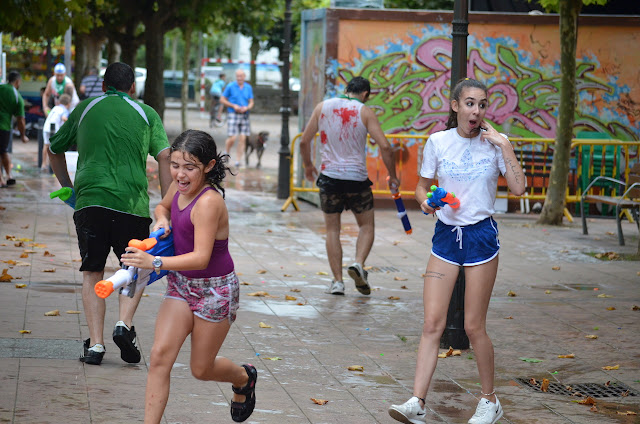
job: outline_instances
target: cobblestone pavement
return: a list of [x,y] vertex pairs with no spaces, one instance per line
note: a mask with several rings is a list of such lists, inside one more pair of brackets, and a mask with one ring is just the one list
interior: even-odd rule
[[[393,403],[401,403],[410,397],[422,316],[422,282],[435,221],[414,210],[409,211],[414,233],[406,237],[393,209],[377,209],[376,240],[368,262],[373,294],[360,296],[345,271],[346,296],[324,294],[331,278],[325,252],[323,217],[316,207],[300,201],[301,211],[280,211],[283,201],[275,198],[280,127],[279,116],[253,116],[253,127],[272,132],[261,170],[246,167],[228,181],[227,199],[231,220],[230,248],[241,280],[241,310],[220,353],[239,363],[252,362],[258,369],[257,408],[248,423],[393,423],[386,410]],[[588,236],[582,235],[579,219],[560,227],[536,226],[534,216],[510,214],[496,216],[500,230],[501,250],[499,271],[488,314],[488,330],[495,346],[496,389],[506,413],[500,423],[639,423],[628,411],[640,414],[640,310],[640,262],[604,261],[592,257],[597,253],[634,254],[639,239],[635,224],[623,223],[627,246],[618,246],[614,220],[590,219]],[[0,190],[0,267],[14,278],[0,285],[0,423],[142,423],[145,384],[155,318],[166,284],[164,279],[149,286],[134,319],[143,356],[141,364],[130,365],[120,361],[118,347],[106,337],[107,354],[101,366],[84,365],[77,360],[88,332],[82,308],[79,257],[71,209],[58,200],[49,200],[48,193],[58,188],[55,177],[37,172],[37,142],[13,145],[16,186]],[[163,423],[231,422],[229,411],[230,385],[195,380],[189,370],[190,340],[186,342],[173,369],[170,397]],[[461,355],[440,359],[427,401],[429,423],[466,423],[476,405],[480,392],[473,350],[463,350]],[[352,263],[357,229],[353,216],[343,215],[344,264]],[[596,413],[566,394],[568,385],[596,395]],[[171,138],[179,133],[179,111],[168,109],[164,120]],[[117,300],[107,299],[106,336],[117,319]],[[549,379],[554,393],[543,393],[526,385],[530,379]],[[190,127],[208,130],[206,121],[190,110]],[[106,275],[118,269],[115,257],[110,257]],[[215,129],[214,138],[223,143],[224,130]],[[267,291],[266,298],[247,295],[256,291]],[[329,400],[325,405],[316,405],[310,398]],[[364,371],[348,371],[351,365],[361,365]],[[51,310],[60,310],[60,316],[44,316]],[[575,358],[558,358],[572,353]],[[260,321],[272,328],[260,328]]]

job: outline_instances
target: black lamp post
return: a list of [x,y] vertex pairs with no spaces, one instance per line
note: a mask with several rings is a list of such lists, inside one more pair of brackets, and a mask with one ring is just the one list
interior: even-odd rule
[[282,106],[281,110],[282,116],[282,124],[279,157],[279,168],[277,197],[280,199],[285,199],[289,197],[290,162],[289,133],[290,98],[289,77],[290,59],[289,61],[291,38],[291,0],[286,0],[285,4],[284,27],[284,42],[282,52],[283,59],[282,76]]
[[[451,347],[458,349],[468,349],[470,345],[469,341],[464,329],[464,308],[465,286],[464,268],[459,266],[459,274],[453,292],[448,311],[446,326],[440,341],[440,347],[445,349]],[[450,86],[451,92],[459,80],[466,77],[467,73],[467,48],[468,26],[468,0],[455,0],[454,7],[454,12],[452,24],[452,51],[451,74]]]

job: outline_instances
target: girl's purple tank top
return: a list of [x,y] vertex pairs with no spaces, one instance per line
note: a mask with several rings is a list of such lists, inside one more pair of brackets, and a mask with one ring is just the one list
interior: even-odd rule
[[[191,210],[199,198],[207,191],[214,188],[210,187],[206,187],[188,206],[181,210],[178,205],[179,192],[176,192],[172,202],[171,213],[171,218],[172,230],[174,237],[174,247],[176,256],[187,253],[192,252],[194,248],[194,227],[191,221]],[[215,240],[210,261],[206,269],[189,271],[180,271],[181,274],[190,278],[207,278],[227,275],[234,270],[234,264],[228,250],[228,239],[223,240]]]

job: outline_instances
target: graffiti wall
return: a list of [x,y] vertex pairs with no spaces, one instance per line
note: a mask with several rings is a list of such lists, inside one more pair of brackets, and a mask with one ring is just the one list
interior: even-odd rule
[[[325,31],[325,98],[341,94],[351,78],[359,74],[372,82],[372,96],[367,104],[375,109],[386,133],[427,134],[444,129],[448,114],[451,58],[451,14],[443,13],[372,11],[361,12],[328,10],[324,18],[335,31]],[[557,17],[541,16],[484,14],[478,17],[471,13],[469,26],[467,76],[483,81],[489,89],[490,107],[486,116],[498,129],[513,136],[554,138],[560,93],[560,43]],[[635,53],[640,42],[640,27],[635,19],[618,22],[609,16],[591,20],[580,20],[577,53],[577,106],[575,120],[575,132],[588,131],[603,133],[607,137],[623,140],[640,140],[640,54]],[[416,155],[422,140],[407,140],[408,157]],[[369,155],[378,156],[374,145]],[[302,116],[309,116],[311,111],[303,110]]]

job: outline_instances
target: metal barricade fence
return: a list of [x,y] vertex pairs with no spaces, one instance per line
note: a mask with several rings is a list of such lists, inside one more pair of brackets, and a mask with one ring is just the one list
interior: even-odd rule
[[[568,184],[565,199],[565,204],[579,203],[585,179],[589,181],[599,175],[627,177],[632,162],[640,160],[638,156],[639,142],[602,139],[572,139],[571,154]],[[510,140],[526,177],[526,192],[520,197],[508,192],[506,181],[502,176],[499,178],[497,198],[526,201],[532,200],[545,201],[553,159],[555,139],[545,138],[522,138],[512,137]],[[413,189],[402,189],[401,194],[407,198],[415,196],[415,187],[419,179],[418,174],[422,157],[422,149],[429,135],[401,134],[386,135],[396,152],[396,161],[397,173],[403,187],[409,187]],[[319,191],[315,184],[305,180],[300,162],[299,143],[302,134],[296,134],[291,143],[290,180],[290,193],[281,210],[285,211],[290,205],[299,210],[296,200],[296,193]],[[371,179],[374,183],[372,190],[374,194],[391,195],[386,185],[386,169],[380,157],[367,156],[367,164]],[[316,156],[320,151],[316,148],[312,148],[312,162],[317,163]],[[572,214],[565,208],[565,216],[572,222]],[[419,144],[406,141],[420,140]],[[599,155],[598,148],[605,153]]]

